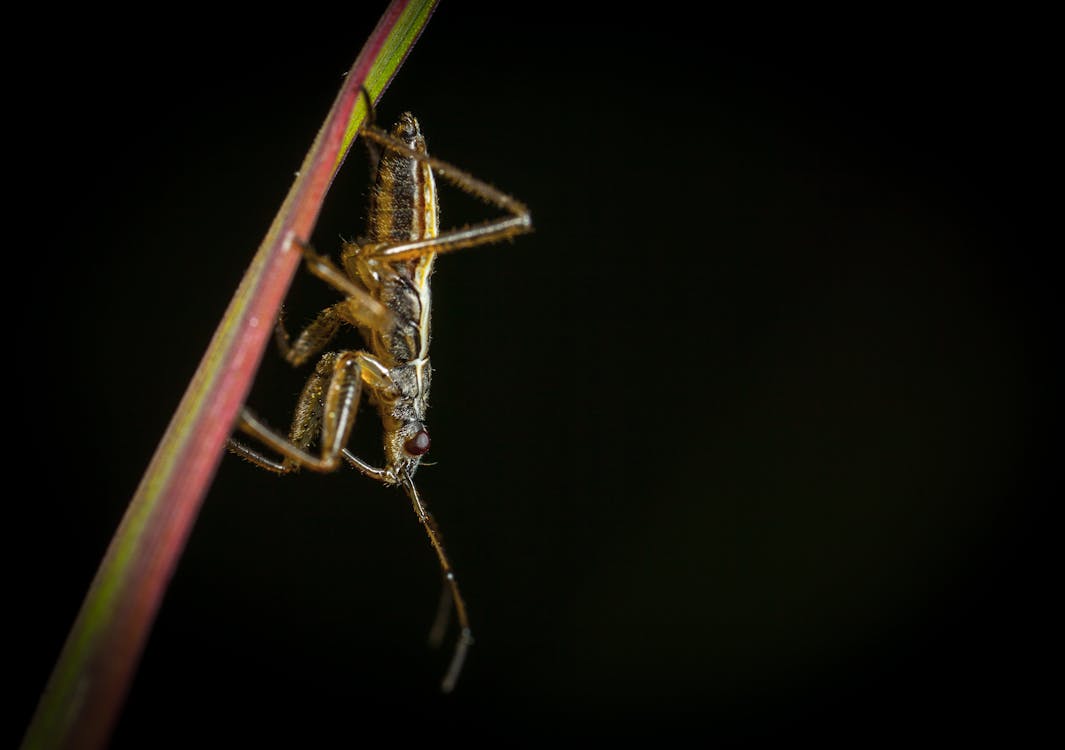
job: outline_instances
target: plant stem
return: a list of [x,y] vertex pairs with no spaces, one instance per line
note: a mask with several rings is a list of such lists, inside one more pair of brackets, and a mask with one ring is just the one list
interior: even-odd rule
[[364,84],[375,102],[397,71],[435,9],[436,0],[392,0],[353,65],[287,197],[251,263],[147,469],[91,585],[24,738],[23,749],[103,748],[115,725],[162,598],[222,456],[227,437],[249,391],[279,309],[301,259],[298,244],[309,240],[326,194],[366,114],[360,91]]

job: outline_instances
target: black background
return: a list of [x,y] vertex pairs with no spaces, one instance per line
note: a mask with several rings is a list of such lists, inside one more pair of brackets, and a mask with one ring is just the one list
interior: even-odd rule
[[[1038,19],[899,16],[694,17],[670,5],[603,15],[547,4],[518,12],[445,1],[378,107],[382,122],[409,108],[419,116],[434,153],[508,190],[532,208],[536,234],[440,259],[434,281],[433,462],[417,478],[445,534],[478,638],[455,695],[436,691],[448,656],[424,647],[439,592],[435,559],[403,495],[350,472],[277,478],[226,456],[162,606],[112,746],[132,748],[282,739],[296,746],[357,745],[375,737],[510,742],[675,734],[726,739],[1023,736],[1038,729],[1051,705],[1038,677],[1050,667],[1050,540],[1043,482],[1057,457],[1044,431],[1056,339],[1047,334],[1058,306],[1040,224],[1049,212],[1045,64]],[[5,745],[20,737],[105,548],[250,258],[263,236],[379,9],[319,18],[307,7],[245,26],[189,17],[139,23],[137,32],[99,32],[106,19],[85,19],[84,31],[24,30],[36,44],[12,90],[22,136],[12,140],[11,289],[27,293],[13,312],[11,487],[9,588],[13,692]],[[314,241],[325,252],[363,231],[366,155],[357,148],[330,195]],[[275,424],[284,425],[302,382],[269,351],[250,401]],[[301,273],[289,298],[290,321],[304,321],[335,295]],[[444,225],[479,219],[486,209],[444,187]],[[374,461],[378,437],[369,411],[357,426],[355,444]]]

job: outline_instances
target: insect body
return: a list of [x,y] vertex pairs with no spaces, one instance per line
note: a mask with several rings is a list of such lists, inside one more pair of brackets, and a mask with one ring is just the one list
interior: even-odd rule
[[[361,134],[383,148],[370,201],[368,236],[362,243],[345,243],[339,268],[304,244],[301,248],[310,271],[346,295],[343,300],[327,308],[292,342],[279,318],[275,336],[285,360],[298,367],[323,351],[344,323],[359,329],[366,349],[330,351],[321,355],[300,396],[287,438],[264,424],[245,407],[236,427],[282,456],[279,461],[231,437],[229,449],[264,469],[283,474],[303,468],[325,472],[336,470],[344,459],[365,475],[386,484],[403,486],[438,556],[445,581],[445,594],[453,603],[461,632],[442,688],[452,690],[472,639],[465,607],[435,525],[419,495],[412,478],[430,444],[426,414],[431,375],[429,352],[431,307],[430,278],[437,254],[509,238],[531,230],[530,214],[524,205],[464,172],[429,156],[417,119],[406,112],[389,133],[368,125]],[[435,175],[440,175],[467,192],[507,211],[511,216],[440,233]],[[351,453],[346,446],[363,392],[374,402],[383,425],[385,463],[379,468]],[[444,628],[433,626],[437,639]],[[319,452],[310,452],[317,440]]]

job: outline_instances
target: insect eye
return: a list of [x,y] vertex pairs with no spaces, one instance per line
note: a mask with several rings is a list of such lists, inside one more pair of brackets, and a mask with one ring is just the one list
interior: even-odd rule
[[430,440],[428,432],[423,428],[416,433],[404,443],[404,449],[409,455],[419,456],[424,454],[430,449]]

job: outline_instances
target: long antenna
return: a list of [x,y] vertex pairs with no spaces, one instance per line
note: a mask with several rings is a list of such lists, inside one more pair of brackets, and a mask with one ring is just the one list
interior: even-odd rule
[[[453,656],[440,686],[444,693],[450,693],[454,688],[462,669],[469,647],[474,641],[468,619],[465,604],[460,592],[456,578],[443,546],[437,526],[423,503],[411,477],[406,473],[403,473],[403,485],[412,503],[415,512],[423,526],[438,557],[445,582],[452,601],[460,629]],[[438,625],[434,625],[431,639],[439,630]]]

